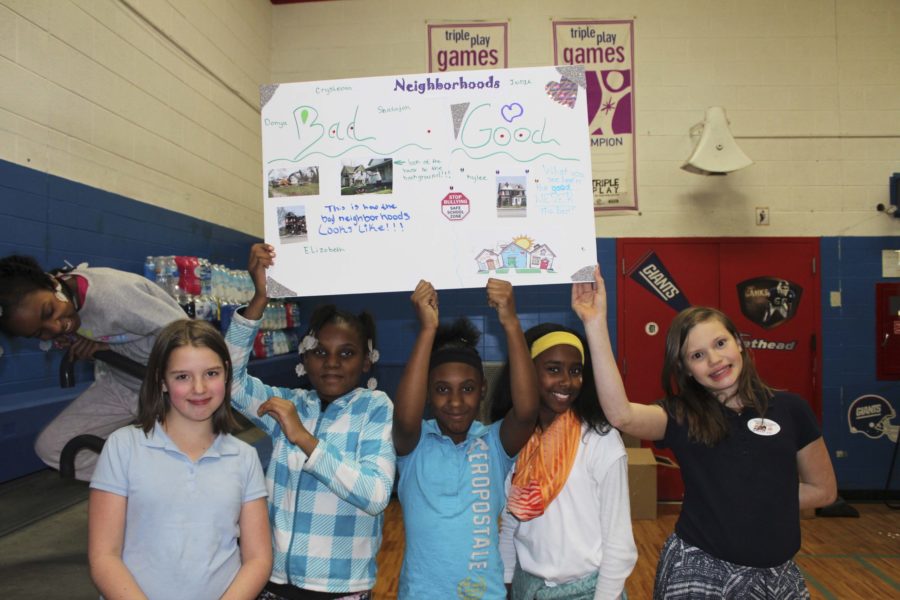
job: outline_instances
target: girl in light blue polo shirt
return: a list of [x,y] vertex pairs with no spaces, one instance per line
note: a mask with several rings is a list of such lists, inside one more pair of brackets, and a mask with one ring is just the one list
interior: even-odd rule
[[[420,331],[398,388],[394,411],[393,436],[400,476],[398,491],[403,510],[406,544],[399,586],[399,599],[450,598],[506,599],[496,523],[506,499],[504,483],[515,457],[533,432],[538,410],[537,380],[515,308],[511,284],[491,278],[487,286],[488,304],[496,309],[506,336],[514,390],[514,404],[505,418],[486,427],[476,420],[486,388],[481,359],[475,347],[480,333],[466,319],[448,328],[438,326],[438,295],[431,284],[421,280],[411,297],[420,323]],[[435,419],[422,421],[426,398],[430,401]]]
[[169,600],[176,597],[197,600],[255,598],[269,577],[272,566],[272,550],[264,480],[256,450],[229,434],[237,427],[229,403],[232,369],[227,347],[221,334],[205,321],[175,321],[160,332],[153,347],[140,396],[138,423],[116,430],[106,441],[91,482],[88,552],[92,579],[104,596]]

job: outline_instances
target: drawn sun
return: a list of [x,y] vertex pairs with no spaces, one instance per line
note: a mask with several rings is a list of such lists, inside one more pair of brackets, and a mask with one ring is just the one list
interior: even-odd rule
[[525,235],[519,235],[513,239],[513,243],[525,250],[529,250],[534,243],[532,239]]

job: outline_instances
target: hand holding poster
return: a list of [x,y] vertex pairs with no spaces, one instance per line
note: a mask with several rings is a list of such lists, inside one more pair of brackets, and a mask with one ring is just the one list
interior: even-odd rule
[[273,85],[262,88],[262,109],[265,240],[275,247],[279,260],[269,271],[270,296],[297,296],[409,290],[423,277],[439,288],[483,287],[489,277],[503,277],[518,286],[588,280],[596,260],[583,68],[577,67],[477,71]]

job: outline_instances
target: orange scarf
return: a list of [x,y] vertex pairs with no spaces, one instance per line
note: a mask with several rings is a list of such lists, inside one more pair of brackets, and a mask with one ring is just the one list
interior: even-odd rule
[[547,507],[557,496],[565,484],[575,460],[581,433],[581,423],[571,409],[555,418],[546,431],[535,431],[519,454],[516,464],[507,503],[509,511],[520,521],[528,521],[543,514]]

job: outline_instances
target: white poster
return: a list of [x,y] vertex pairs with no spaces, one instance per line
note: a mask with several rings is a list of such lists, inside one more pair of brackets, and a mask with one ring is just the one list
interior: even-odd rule
[[483,287],[489,277],[503,278],[518,286],[589,280],[596,258],[584,67],[543,67],[381,77],[264,86],[261,90],[265,240],[277,249],[276,265],[269,270],[269,295],[279,297],[413,290],[419,279],[429,279],[438,289]]

